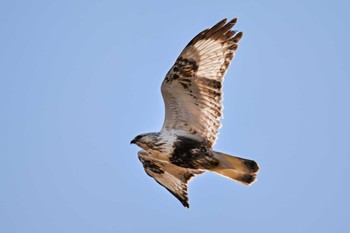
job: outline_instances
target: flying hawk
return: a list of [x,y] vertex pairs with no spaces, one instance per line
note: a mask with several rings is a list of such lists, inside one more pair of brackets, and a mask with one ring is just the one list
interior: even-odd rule
[[242,38],[242,33],[231,30],[238,18],[235,18],[228,22],[224,19],[211,28],[203,30],[189,42],[167,74],[161,86],[166,111],[164,123],[160,132],[140,134],[130,141],[143,149],[138,154],[139,159],[143,165],[145,172],[174,195],[185,207],[189,207],[187,192],[187,184],[191,178],[206,171],[210,171],[247,185],[255,181],[259,167],[255,161],[232,156],[212,150],[221,126],[222,107],[222,84],[224,76],[238,47],[238,41]]

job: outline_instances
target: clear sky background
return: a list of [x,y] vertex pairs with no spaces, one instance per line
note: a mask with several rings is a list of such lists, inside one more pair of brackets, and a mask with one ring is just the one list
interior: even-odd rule
[[[350,164],[350,72],[349,57],[350,26],[349,1],[254,1],[250,0],[222,1],[93,1],[15,1],[0,2],[0,233],[151,232],[349,232],[350,202],[349,170]],[[248,187],[209,173],[197,177],[189,184],[190,209],[185,209],[174,197],[145,174],[137,158],[138,147],[128,145],[131,139],[141,133],[159,130],[163,122],[164,109],[160,91],[161,81],[185,45],[199,32],[226,18],[239,17],[236,29],[245,33],[224,83],[224,120],[216,150],[238,155],[258,161],[261,168],[257,182]]]

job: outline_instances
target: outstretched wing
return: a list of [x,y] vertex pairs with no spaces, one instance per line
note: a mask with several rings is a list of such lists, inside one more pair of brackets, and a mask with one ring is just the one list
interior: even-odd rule
[[242,38],[242,32],[237,33],[231,30],[237,20],[236,18],[226,23],[225,19],[216,24],[213,28],[204,30],[191,40],[182,52],[166,76],[162,84],[161,88],[166,110],[165,119],[162,130],[168,130],[175,129],[184,131],[198,136],[207,142],[209,147],[213,146],[217,138],[218,131],[221,126],[222,106],[222,83],[224,75],[238,47],[237,42]]
[[138,154],[139,159],[143,165],[146,173],[157,181],[161,185],[174,195],[185,207],[189,208],[188,198],[187,191],[187,184],[194,175],[203,173],[204,171],[192,169],[188,169],[180,167],[161,161],[153,159],[146,151],[140,150]]

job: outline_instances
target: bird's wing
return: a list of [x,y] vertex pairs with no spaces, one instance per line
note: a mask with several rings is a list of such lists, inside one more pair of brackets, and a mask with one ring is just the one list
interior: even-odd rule
[[150,156],[148,152],[141,150],[138,154],[139,159],[143,165],[145,172],[151,177],[155,179],[158,183],[164,187],[176,197],[185,207],[189,208],[188,198],[187,191],[187,184],[193,176],[203,173],[204,171],[192,169],[188,169],[180,167],[161,161],[154,159]]
[[175,129],[184,131],[198,136],[202,139],[207,141],[209,148],[213,146],[217,138],[218,131],[221,126],[222,106],[222,81],[228,67],[238,47],[237,42],[242,38],[242,32],[237,33],[231,29],[237,21],[236,18],[226,23],[226,19],[221,21],[211,28],[203,31],[193,38],[185,48],[177,59],[173,66],[166,75],[161,88],[166,110],[165,119],[162,130],[168,130]]

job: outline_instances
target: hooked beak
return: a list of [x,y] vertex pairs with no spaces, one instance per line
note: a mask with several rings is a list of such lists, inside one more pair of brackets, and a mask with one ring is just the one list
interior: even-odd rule
[[134,139],[130,142],[130,146],[131,144],[135,144],[136,142],[136,140]]

